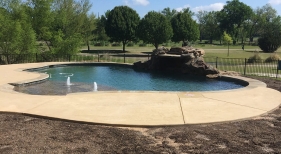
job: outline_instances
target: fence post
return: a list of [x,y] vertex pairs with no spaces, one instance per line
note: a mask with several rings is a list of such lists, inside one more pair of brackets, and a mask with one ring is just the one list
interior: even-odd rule
[[277,62],[277,66],[276,79],[278,78],[279,70],[281,70],[281,60],[278,60]]
[[216,57],[216,68],[217,70],[217,65],[218,57]]
[[36,62],[38,62],[38,54],[37,53],[35,54]]
[[245,58],[244,73],[244,75],[246,75],[246,71],[247,63],[247,59]]
[[69,58],[68,56],[69,59],[69,63],[71,60],[71,55],[69,53]]
[[124,63],[126,63],[125,54],[124,55]]

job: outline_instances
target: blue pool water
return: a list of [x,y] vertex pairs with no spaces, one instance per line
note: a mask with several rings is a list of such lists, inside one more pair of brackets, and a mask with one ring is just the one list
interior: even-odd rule
[[[242,82],[219,79],[209,79],[205,77],[201,76],[196,76],[183,74],[179,74],[168,72],[139,72],[132,69],[133,68],[118,66],[68,66],[64,67],[56,67],[44,69],[38,71],[42,73],[46,73],[50,75],[49,81],[54,82],[62,83],[66,83],[67,77],[70,77],[71,86],[75,86],[75,83],[84,83],[89,85],[93,85],[96,81],[98,87],[109,87],[109,89],[122,90],[145,91],[211,91],[222,90],[235,89],[245,87],[240,83]],[[97,90],[101,90],[100,88]]]

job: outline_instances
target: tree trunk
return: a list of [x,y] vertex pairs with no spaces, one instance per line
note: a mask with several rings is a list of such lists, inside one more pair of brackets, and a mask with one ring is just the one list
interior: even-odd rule
[[88,40],[87,43],[88,51],[90,51],[90,47],[89,42]]
[[48,42],[49,41],[44,40],[49,50],[50,52],[51,50],[51,48]]
[[227,56],[229,56],[229,42],[228,45],[228,52]]
[[253,36],[250,35],[249,44],[250,45],[253,41]]
[[126,41],[122,41],[123,45],[123,51],[125,54],[125,49]]
[[159,45],[160,44],[154,44],[155,48],[158,49]]
[[6,56],[6,64],[10,64],[10,60],[9,55],[8,53]]

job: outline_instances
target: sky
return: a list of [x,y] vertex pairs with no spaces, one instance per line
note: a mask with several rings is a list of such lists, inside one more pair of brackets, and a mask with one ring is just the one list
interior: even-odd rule
[[[210,11],[218,11],[222,9],[225,4],[226,4],[227,0],[89,0],[92,4],[92,9],[91,7],[90,13],[94,13],[96,16],[101,15],[103,15],[107,10],[111,10],[116,6],[126,5],[137,11],[141,18],[145,16],[149,11],[160,11],[167,7],[170,7],[171,9],[175,9],[179,11],[185,8],[189,7],[192,11],[196,13],[201,10]],[[261,7],[269,3],[273,8],[277,10],[278,14],[281,15],[281,0],[240,0],[240,2],[242,2],[254,9]]]

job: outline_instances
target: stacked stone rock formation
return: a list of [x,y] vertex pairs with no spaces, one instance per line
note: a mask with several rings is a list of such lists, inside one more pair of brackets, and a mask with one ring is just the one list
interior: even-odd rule
[[204,75],[215,74],[219,74],[219,71],[210,65],[206,64],[203,57],[205,53],[206,52],[202,49],[196,49],[191,47],[186,46],[182,47],[174,47],[170,49],[170,50],[164,47],[161,47],[157,49],[153,50],[153,52],[150,60],[143,62],[139,61],[139,62],[134,63],[134,68],[138,70],[158,70],[171,71],[184,73],[195,74]]

